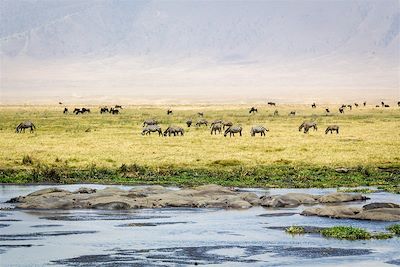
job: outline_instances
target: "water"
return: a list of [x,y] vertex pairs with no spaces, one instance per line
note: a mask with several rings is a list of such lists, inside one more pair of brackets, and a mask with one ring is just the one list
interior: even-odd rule
[[[393,223],[349,220],[339,220],[315,217],[303,217],[298,214],[305,208],[301,206],[297,208],[283,209],[267,209],[256,207],[246,210],[200,209],[147,209],[128,211],[73,210],[69,211],[28,211],[8,210],[0,211],[0,266],[91,266],[95,265],[110,266],[183,266],[190,265],[225,266],[389,266],[400,265],[400,238],[385,240],[351,241],[326,239],[317,234],[302,235],[292,237],[281,230],[268,228],[278,226],[304,225],[323,227],[338,225],[349,225],[365,228],[372,231],[383,231],[385,227]],[[22,186],[4,185],[0,187],[0,208],[12,205],[3,203],[12,197],[26,194],[49,186]],[[267,191],[260,189],[246,189],[259,194],[283,194],[289,192],[302,192],[316,194],[324,194],[336,189],[272,189]],[[371,200],[355,205],[361,205],[371,202],[389,202],[400,203],[400,196],[384,192],[369,194]],[[69,190],[74,190],[83,186],[94,188],[104,188],[104,185],[64,185],[57,187]],[[285,213],[284,216],[273,216],[277,213]],[[119,186],[125,189],[132,188],[128,186]]]

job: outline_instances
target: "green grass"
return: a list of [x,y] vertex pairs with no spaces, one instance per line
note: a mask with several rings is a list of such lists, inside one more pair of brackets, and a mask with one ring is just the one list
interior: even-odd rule
[[303,227],[297,226],[291,226],[285,229],[286,233],[293,235],[305,234],[303,233],[305,232]]
[[[287,187],[335,187],[378,186],[396,192],[400,183],[400,124],[400,110],[395,108],[386,109],[364,108],[354,109],[343,115],[326,116],[323,109],[314,110],[307,106],[297,105],[277,106],[281,116],[275,118],[272,114],[275,109],[259,105],[259,114],[249,115],[246,106],[172,106],[174,116],[166,116],[167,107],[141,106],[125,107],[120,115],[99,114],[98,107],[93,106],[91,115],[62,115],[62,107],[4,106],[0,108],[0,183],[29,183],[50,182],[69,183],[84,182],[107,183],[192,185],[211,183],[234,186]],[[211,136],[209,127],[186,127],[184,122],[189,118],[196,120],[198,111],[203,111],[209,121],[216,119],[230,120],[244,127],[243,137],[225,138],[221,135]],[[162,129],[171,124],[183,126],[186,131],[184,137],[172,137],[144,136],[140,135],[143,119],[155,118],[161,121]],[[37,133],[15,134],[15,127],[19,122],[30,119],[37,125]],[[298,131],[298,127],[304,120],[316,120],[320,130],[304,134]],[[264,125],[270,129],[266,137],[251,137],[249,133],[251,125]],[[341,128],[341,134],[324,135],[324,127],[330,124],[338,124]],[[288,117],[289,110],[296,110],[299,115]],[[338,172],[336,168],[347,168],[348,172]]]
[[400,235],[400,224],[395,224],[393,225],[392,225],[386,228],[389,231],[396,235]]
[[361,240],[370,239],[373,237],[369,232],[364,229],[348,226],[335,226],[322,230],[321,233],[324,237],[340,239],[355,240]]

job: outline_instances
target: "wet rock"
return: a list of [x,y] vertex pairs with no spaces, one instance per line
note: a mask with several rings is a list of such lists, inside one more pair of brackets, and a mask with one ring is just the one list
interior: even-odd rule
[[260,205],[266,207],[282,208],[283,207],[296,207],[302,204],[317,204],[318,202],[318,196],[310,195],[311,194],[295,193],[289,193],[284,195],[266,196],[262,197],[261,200]]
[[371,203],[363,206],[363,210],[368,210],[380,208],[400,208],[400,205],[392,203]]
[[[300,215],[309,216],[315,216],[335,218],[342,219],[353,219],[366,220],[389,221],[400,221],[400,208],[395,207],[399,205],[394,204],[393,207],[380,208],[379,203],[373,203],[366,205],[367,209],[362,208],[358,207],[340,206],[318,207],[314,207],[306,209]],[[373,204],[378,204],[376,209]]]
[[45,188],[47,189],[42,189],[29,194],[27,195],[30,196],[34,196],[47,195],[53,193],[59,193],[61,192],[70,193],[69,191],[57,188]]
[[91,194],[96,192],[98,190],[89,188],[83,187],[80,188],[73,193],[87,194]]
[[343,193],[337,192],[339,193],[334,193],[322,196],[318,199],[320,203],[333,203],[342,202],[357,201],[361,201],[369,199],[369,198],[360,194],[349,194]]

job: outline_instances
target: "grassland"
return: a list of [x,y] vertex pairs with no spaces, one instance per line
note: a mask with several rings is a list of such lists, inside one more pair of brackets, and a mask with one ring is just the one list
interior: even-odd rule
[[[120,115],[99,114],[99,107],[91,107],[92,113],[88,115],[62,114],[63,106],[0,106],[0,183],[15,183],[57,182],[62,183],[85,182],[142,184],[147,183],[190,185],[208,183],[237,186],[290,187],[323,187],[373,185],[395,188],[400,182],[400,109],[367,107],[346,109],[345,114],[338,114],[336,105],[330,105],[332,113],[327,116],[323,106],[313,110],[309,105],[278,106],[279,116],[273,117],[274,108],[258,105],[259,112],[253,116],[248,113],[248,106],[180,106],[171,107],[139,106],[124,107]],[[211,136],[209,127],[186,127],[184,122],[189,118],[196,120],[198,111],[204,112],[209,121],[216,119],[230,120],[243,126],[244,132],[243,137],[225,138],[221,135]],[[141,136],[142,122],[148,118],[160,119],[162,128],[170,124],[184,126],[186,131],[184,137],[159,137],[155,134],[148,136]],[[15,126],[23,120],[31,120],[38,126],[35,133],[15,134]],[[307,134],[298,131],[298,126],[305,120],[317,121],[319,127],[318,131]],[[251,137],[249,133],[251,125],[266,125],[270,131],[266,137]],[[324,130],[328,124],[339,124],[340,134],[325,135]],[[166,108],[173,108],[173,116],[166,116]],[[290,110],[296,110],[297,116],[287,116]]]

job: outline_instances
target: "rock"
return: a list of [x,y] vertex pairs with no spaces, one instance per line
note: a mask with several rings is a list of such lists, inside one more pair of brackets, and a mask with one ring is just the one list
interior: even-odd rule
[[371,203],[363,206],[363,210],[368,210],[380,208],[400,208],[400,205],[392,203]]
[[348,173],[350,170],[346,168],[336,168],[335,171],[339,173]]
[[351,194],[343,193],[337,192],[339,193],[334,193],[322,196],[317,200],[321,203],[334,203],[343,202],[356,201],[360,201],[364,200],[369,199],[369,198],[360,194]]
[[45,188],[47,189],[42,189],[29,194],[26,196],[37,196],[53,193],[64,192],[68,192],[69,194],[69,191],[57,188]]
[[72,193],[88,194],[91,194],[96,192],[98,190],[89,188],[83,187],[82,187],[77,190]]
[[[400,221],[400,209],[397,204],[394,204],[393,207],[380,208],[382,203],[370,203],[367,209],[356,207],[342,206],[314,207],[306,209],[300,215],[309,216],[315,216],[345,219],[373,220],[384,221]],[[375,206],[378,208],[373,208]]]
[[318,196],[310,195],[311,194],[295,193],[289,193],[284,195],[268,196],[262,197],[261,200],[260,205],[266,207],[275,207],[273,208],[282,207],[294,207],[298,206],[302,204],[316,204],[318,203],[317,198],[318,200]]

